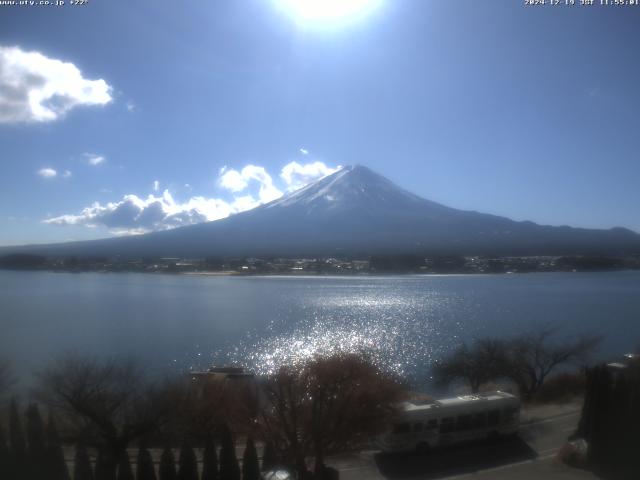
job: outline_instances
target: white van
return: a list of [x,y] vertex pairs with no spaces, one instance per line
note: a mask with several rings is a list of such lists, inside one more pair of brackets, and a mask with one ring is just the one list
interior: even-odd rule
[[508,393],[497,391],[489,393],[469,395],[443,399],[424,404],[404,403],[391,431],[379,437],[378,444],[383,451],[393,452],[414,450],[425,451],[432,447],[444,446],[481,439],[492,438],[516,433],[519,425],[520,399]]

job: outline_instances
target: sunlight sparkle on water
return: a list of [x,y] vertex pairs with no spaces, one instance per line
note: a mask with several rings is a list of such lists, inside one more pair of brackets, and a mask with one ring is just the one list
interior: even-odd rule
[[394,296],[371,296],[364,292],[360,295],[336,295],[329,299],[320,297],[315,304],[310,304],[314,314],[306,315],[293,327],[283,332],[278,321],[272,322],[265,332],[248,335],[246,340],[234,353],[233,362],[245,365],[258,373],[267,374],[275,372],[280,366],[300,364],[316,356],[326,356],[338,353],[361,353],[369,356],[380,368],[406,377],[420,365],[430,363],[435,354],[433,338],[438,335],[436,326],[439,322],[437,311],[447,302],[439,298],[426,298],[434,310],[433,318],[416,320],[415,310],[424,309],[424,300],[419,304]]

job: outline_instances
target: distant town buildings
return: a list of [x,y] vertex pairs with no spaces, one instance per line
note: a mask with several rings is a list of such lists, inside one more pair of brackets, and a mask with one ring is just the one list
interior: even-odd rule
[[479,256],[429,256],[414,254],[374,255],[362,258],[343,256],[291,258],[277,257],[187,258],[169,257],[132,259],[128,258],[86,258],[72,257],[51,259],[34,255],[15,254],[0,257],[0,268],[17,269],[33,269],[62,271],[149,272],[205,274],[218,275],[330,275],[341,274],[434,273],[445,274],[449,273],[472,274],[548,272],[559,271],[590,271],[640,269],[640,256],[615,257],[597,256],[503,256],[499,257]]

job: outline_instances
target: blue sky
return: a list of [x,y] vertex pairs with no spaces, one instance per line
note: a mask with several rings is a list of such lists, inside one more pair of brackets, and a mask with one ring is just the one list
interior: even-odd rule
[[302,19],[272,0],[184,0],[179,2],[90,0],[88,5],[73,7],[0,7],[0,245],[62,241],[139,232],[213,219],[254,206],[332,171],[339,165],[364,164],[421,196],[452,206],[548,224],[607,228],[620,225],[640,232],[640,134],[640,7],[525,7],[521,1],[463,1],[383,0],[368,12],[332,20]]

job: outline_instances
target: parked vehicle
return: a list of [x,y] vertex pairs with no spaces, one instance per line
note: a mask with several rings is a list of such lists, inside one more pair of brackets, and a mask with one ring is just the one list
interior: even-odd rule
[[462,396],[437,400],[431,403],[419,404],[404,402],[391,431],[379,437],[378,444],[383,451],[393,452],[414,450],[425,451],[430,448],[444,446],[476,440],[496,438],[517,433],[519,423],[520,401],[516,396],[503,392],[498,391],[489,393]]

